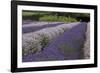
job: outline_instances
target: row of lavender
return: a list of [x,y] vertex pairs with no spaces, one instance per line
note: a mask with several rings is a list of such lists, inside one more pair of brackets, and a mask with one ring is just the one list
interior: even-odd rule
[[58,60],[70,60],[77,59],[81,59],[85,58],[83,57],[84,53],[83,55],[84,52],[82,48],[84,47],[84,41],[86,40],[85,38],[85,34],[87,27],[87,23],[83,22],[79,23],[73,23],[69,25],[72,26],[74,24],[75,26],[75,24],[77,25],[72,28],[73,29],[66,30],[64,30],[66,31],[61,34],[63,35],[56,36],[56,38],[51,41],[48,46],[44,47],[43,50],[37,53],[31,53],[26,56],[23,57],[23,62],[39,61],[43,61]]
[[88,23],[87,26],[86,36],[86,40],[84,44],[83,51],[84,49],[84,57],[85,59],[89,59],[90,57],[90,23]]
[[[43,21],[42,23],[33,23],[25,25],[23,25],[23,28],[25,28],[29,30],[30,27],[32,27],[32,29],[39,29],[39,28],[44,26],[44,25],[48,27],[46,27],[45,27],[40,30],[35,31],[33,32],[23,33],[22,40],[23,54],[23,56],[25,56],[31,53],[36,53],[40,51],[45,47],[49,45],[50,42],[58,36],[62,34],[64,33],[62,32],[64,32],[69,29],[70,29],[75,26],[79,24],[79,22],[73,23],[68,23],[70,24],[59,22],[55,22],[49,23],[51,22],[47,23],[46,21],[43,25]],[[48,26],[52,26],[50,25],[55,25],[57,26],[50,27]],[[38,27],[35,27],[36,26]]]

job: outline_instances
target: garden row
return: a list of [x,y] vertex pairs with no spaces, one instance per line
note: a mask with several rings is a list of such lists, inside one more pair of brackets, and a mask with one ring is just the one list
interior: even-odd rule
[[[23,34],[22,38],[23,42],[23,56],[25,56],[31,53],[36,53],[40,51],[45,47],[49,45],[48,44],[58,36],[59,36],[65,32],[66,31],[70,29],[79,24],[79,22],[75,22],[77,23],[70,23],[68,24],[64,23],[60,25],[54,27],[50,27],[44,28],[40,30],[33,32]],[[48,27],[50,25],[49,23]]]
[[[30,53],[26,56],[23,56],[23,62],[39,61],[43,61],[58,60],[71,60],[80,59],[84,59],[84,51],[83,49],[84,45],[84,41],[86,40],[85,36],[87,35],[85,35],[87,27],[87,23],[73,23],[69,25],[78,24],[71,29],[67,30],[61,34],[62,35],[56,36],[56,38],[51,41],[48,45],[49,46],[45,46],[42,51],[41,49],[40,52],[34,53]],[[46,38],[44,35],[42,38],[44,37]],[[48,34],[50,34],[49,32]],[[31,46],[33,46],[32,44]],[[43,41],[42,42],[43,44]]]

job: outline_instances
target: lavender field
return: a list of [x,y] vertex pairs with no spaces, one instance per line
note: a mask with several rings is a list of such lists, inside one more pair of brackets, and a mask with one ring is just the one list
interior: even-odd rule
[[[46,61],[63,60],[70,60],[85,59],[84,52],[88,51],[85,49],[84,51],[84,48],[86,47],[85,43],[86,45],[87,35],[86,37],[87,32],[89,34],[87,31],[88,27],[89,29],[88,24],[90,23],[84,22],[57,22],[59,21],[54,22],[38,21],[39,22],[35,21],[23,21],[22,28],[22,61],[25,62],[42,61]],[[86,48],[89,49],[89,48],[90,47]],[[87,46],[89,46],[88,44]]]

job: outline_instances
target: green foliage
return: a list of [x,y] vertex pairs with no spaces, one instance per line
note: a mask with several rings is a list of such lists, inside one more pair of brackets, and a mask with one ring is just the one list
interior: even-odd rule
[[31,12],[32,13],[28,12],[23,12],[23,17],[21,17],[25,20],[31,20],[38,21],[40,16],[39,14],[35,14]]
[[41,37],[39,41],[39,42],[43,49],[49,42],[49,40],[48,36],[44,35],[46,34],[41,34],[40,37]]
[[89,13],[76,13],[62,12],[54,12],[40,11],[23,11],[22,14],[24,21],[26,19],[30,20],[39,21],[52,21],[50,22],[57,21],[61,22],[59,21],[64,22],[74,22],[82,20],[82,19],[86,21],[89,21],[90,15]]
[[54,15],[55,16],[51,15],[46,15],[42,17],[41,16],[39,20],[42,21],[49,21],[54,22],[52,21],[65,22],[76,22],[77,20],[75,18],[62,16],[58,16]]
[[70,54],[76,51],[76,49],[74,48],[69,47],[66,43],[62,43],[64,44],[59,45],[59,50],[64,54],[70,53]]
[[41,16],[39,20],[42,21],[57,21],[57,16],[48,15],[44,15],[42,18]]
[[34,14],[33,12],[22,12],[22,16],[30,16]]

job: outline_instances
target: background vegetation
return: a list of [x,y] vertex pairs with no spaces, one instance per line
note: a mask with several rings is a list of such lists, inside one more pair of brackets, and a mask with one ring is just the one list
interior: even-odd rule
[[54,12],[40,11],[31,11],[23,10],[22,12],[22,16],[23,20],[27,20],[40,21],[46,21],[51,22],[55,21],[64,22],[70,22],[83,21],[87,22],[90,21],[90,14],[88,13],[76,13],[62,12]]

